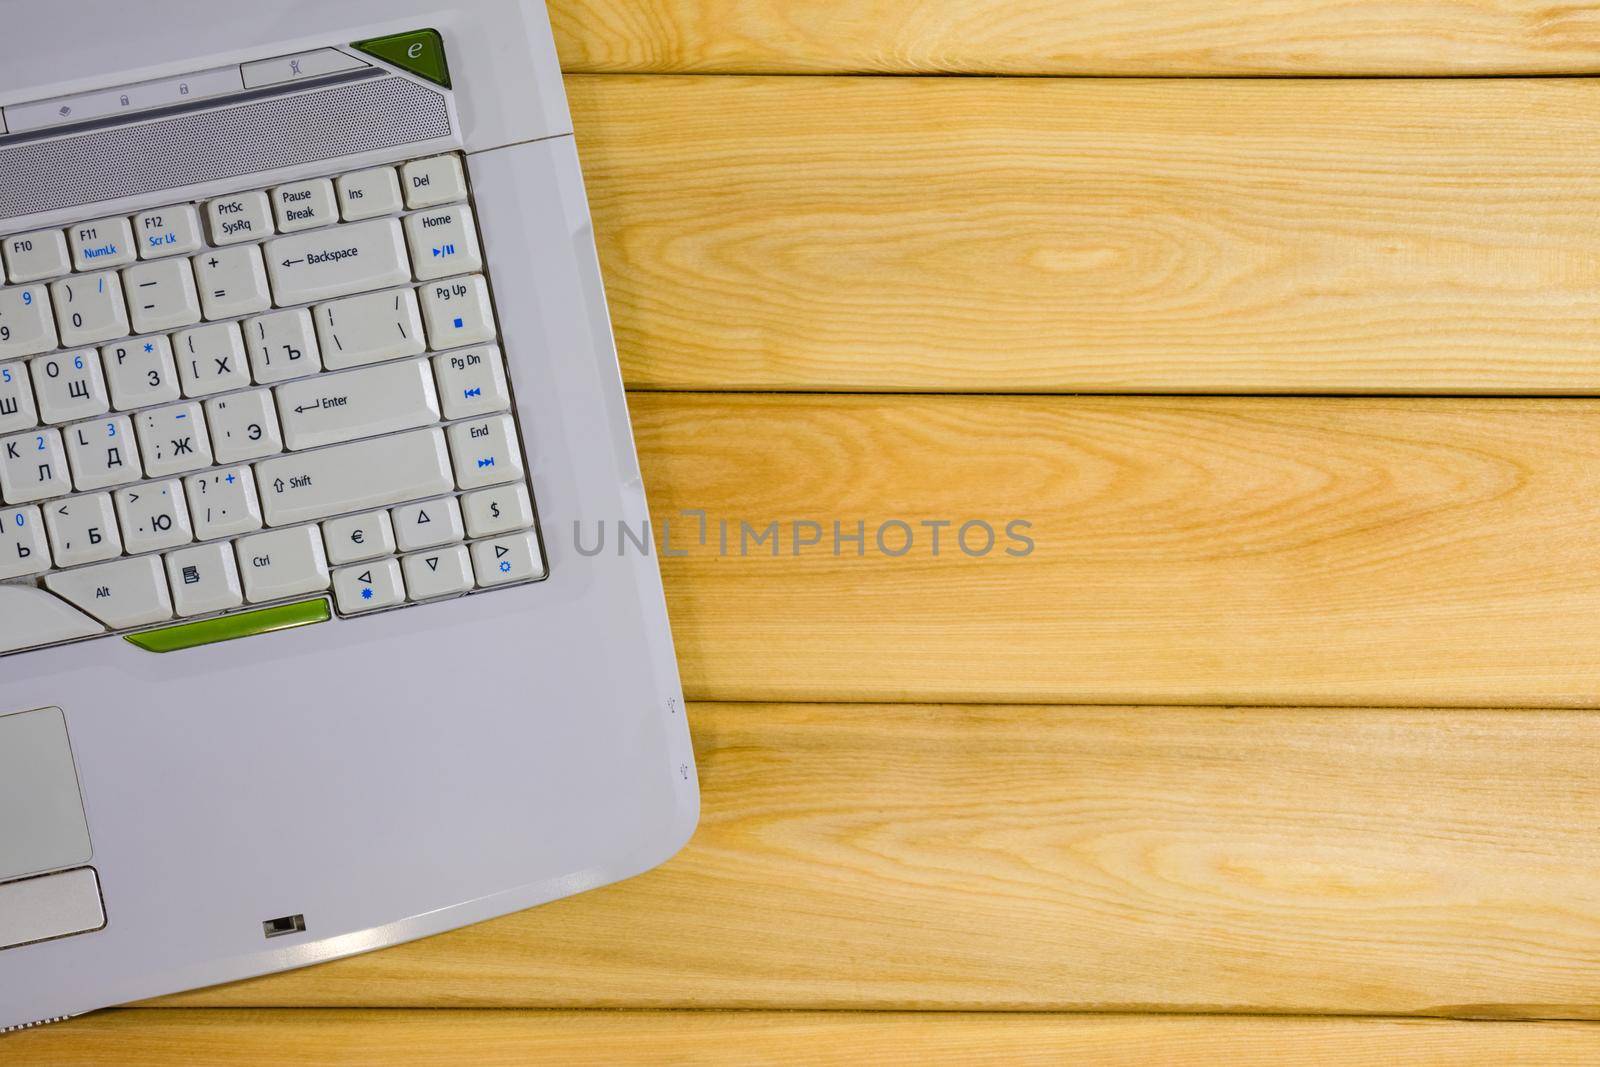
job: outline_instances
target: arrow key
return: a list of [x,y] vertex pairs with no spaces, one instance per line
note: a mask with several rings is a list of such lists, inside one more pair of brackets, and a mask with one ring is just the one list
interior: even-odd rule
[[405,601],[405,590],[399,562],[392,558],[378,562],[349,567],[333,572],[333,586],[338,609],[343,615],[357,614],[397,606]]
[[477,583],[480,588],[489,588],[543,577],[545,573],[544,563],[533,532],[529,531],[507,537],[478,542],[472,545],[471,554]]
[[458,501],[452,496],[396,507],[392,513],[395,532],[400,552],[408,553],[464,540],[462,513]]
[[470,592],[474,585],[473,570],[467,549],[460,544],[421,554],[406,557],[402,564],[406,588],[412,601],[421,601]]

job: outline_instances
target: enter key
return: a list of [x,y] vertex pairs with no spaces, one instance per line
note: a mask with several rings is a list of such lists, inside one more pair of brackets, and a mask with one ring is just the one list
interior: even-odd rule
[[413,359],[345,372],[317,376],[278,386],[276,394],[285,447],[295,451],[430,425],[440,420],[439,403],[427,360]]

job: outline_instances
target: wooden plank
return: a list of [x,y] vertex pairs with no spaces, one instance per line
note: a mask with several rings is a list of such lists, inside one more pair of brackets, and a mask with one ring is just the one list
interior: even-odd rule
[[626,377],[635,388],[936,391],[1596,393],[1600,380],[1600,82],[1581,80],[1355,81],[1223,81],[578,77],[568,81]]
[[1222,1060],[1240,1066],[1305,1064],[1334,1067],[1384,1067],[1400,1061],[1414,1067],[1499,1067],[1507,1063],[1586,1066],[1600,1056],[1600,1029],[1585,1023],[1476,1023],[1430,1020],[1009,1015],[997,1014],[405,1011],[131,1011],[107,1013],[1,1040],[11,1067],[161,1067],[176,1062],[222,1065],[278,1064],[407,1067],[543,1063],[610,1066],[628,1063],[838,1065],[950,1062],[1031,1065],[1074,1064],[1209,1067]]
[[1200,0],[1092,0],[1067,5],[1044,0],[842,0],[826,4],[798,4],[784,0],[556,0],[549,5],[563,66],[571,71],[810,73],[927,73],[1087,75],[1420,75],[1593,73],[1600,70],[1600,13],[1590,4],[1551,5],[1540,0],[1420,0],[1259,0],[1222,4]]
[[293,974],[172,998],[169,1005],[243,1005],[1162,1010],[1600,1018],[1600,843],[1593,830],[1600,818],[1600,720],[1577,712],[1404,711],[712,704],[691,707],[706,803],[700,832],[680,857],[642,878],[450,935]]
[[[1600,611],[1600,538],[1591,502],[1600,498],[1600,405],[1588,401],[1226,398],[771,397],[634,395],[631,404],[658,536],[666,522],[676,556],[662,560],[684,682],[692,698],[739,700],[936,700],[1117,703],[1600,706],[1600,652],[1591,623]],[[990,554],[971,559],[955,544],[960,524],[987,521],[997,536]],[[1013,519],[1031,522],[1032,554],[1004,531]],[[708,544],[701,546],[691,508],[708,513]],[[835,540],[835,522],[846,537],[865,527],[865,546]],[[599,516],[586,518],[584,547],[593,549]],[[936,558],[929,523],[947,521]],[[966,538],[973,553],[987,543],[981,526]],[[778,543],[753,541],[778,521]],[[726,556],[717,527],[729,523]],[[751,527],[741,557],[741,521]]]

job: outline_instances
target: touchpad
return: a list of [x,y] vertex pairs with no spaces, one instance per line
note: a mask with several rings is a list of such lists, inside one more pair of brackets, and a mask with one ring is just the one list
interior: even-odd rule
[[58,707],[0,716],[0,882],[28,875],[87,863],[91,856],[90,841],[63,713]]

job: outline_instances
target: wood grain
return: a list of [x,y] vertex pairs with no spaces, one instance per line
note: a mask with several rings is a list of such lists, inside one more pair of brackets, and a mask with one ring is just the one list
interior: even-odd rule
[[568,81],[625,375],[634,388],[1028,392],[1596,393],[1600,377],[1600,83],[1586,80],[1230,81],[575,77]]
[[131,1011],[100,1014],[57,1027],[0,1039],[11,1067],[153,1067],[177,1062],[222,1065],[278,1064],[407,1067],[549,1063],[572,1065],[771,1064],[798,1067],[945,1062],[1015,1065],[1061,1065],[1208,1067],[1223,1061],[1237,1065],[1384,1067],[1401,1061],[1413,1067],[1500,1067],[1505,1063],[1586,1066],[1600,1056],[1600,1030],[1583,1023],[1508,1024],[1412,1020],[1003,1015],[867,1013],[811,1013],[371,1011]]
[[699,834],[679,857],[642,878],[453,934],[296,973],[170,999],[176,1005],[551,1007],[1058,1009],[1600,1017],[1600,841],[1599,718],[1578,712],[1407,711],[709,704],[691,707],[706,806]]
[[813,73],[892,73],[1179,75],[1415,75],[1592,73],[1600,69],[1600,12],[1593,3],[1553,4],[1539,0],[1232,0],[1226,4],[1197,0],[1085,0],[1067,5],[1046,0],[841,0],[825,3],[786,0],[553,0],[550,9],[563,66],[571,71]]
[[[634,396],[631,405],[658,537],[667,526],[675,556],[662,561],[684,682],[692,698],[742,700],[946,700],[1015,702],[1325,704],[1600,707],[1600,652],[1592,623],[1600,607],[1600,528],[1591,519],[1600,491],[1600,404],[1579,401],[1260,398],[751,397],[658,394]],[[986,521],[998,534],[990,554],[972,559],[955,544],[960,523]],[[1030,522],[1031,555],[1003,532],[1012,519]],[[912,550],[895,559],[880,551],[901,549],[907,532],[882,525],[895,518],[911,525]],[[866,546],[835,542],[834,523],[847,535],[865,523]],[[704,547],[687,509],[705,509],[710,525]],[[948,521],[936,558],[927,522]],[[585,516],[585,546],[592,548],[598,518]],[[752,540],[776,520],[779,543]],[[983,529],[972,528],[968,548],[984,548]],[[727,521],[729,550],[722,555],[718,524]],[[740,522],[752,527],[741,557]]]

